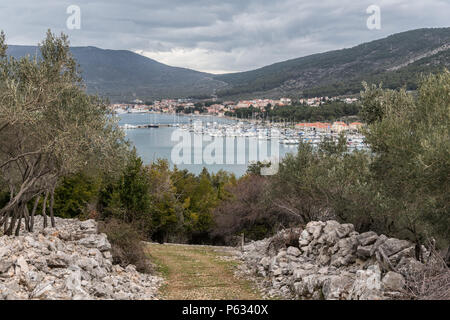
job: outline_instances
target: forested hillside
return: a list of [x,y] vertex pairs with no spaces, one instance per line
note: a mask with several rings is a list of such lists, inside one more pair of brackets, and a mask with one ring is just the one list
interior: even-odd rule
[[252,71],[232,74],[219,75],[214,78],[226,82],[230,86],[218,91],[219,95],[226,96],[232,96],[247,95],[251,96],[260,95],[268,96],[295,95],[315,96],[322,95],[339,95],[359,93],[362,81],[373,82],[383,81],[389,88],[398,88],[405,85],[411,89],[417,88],[418,77],[421,72],[430,73],[450,65],[449,53],[450,45],[450,28],[438,28],[436,29],[422,29],[405,32],[393,35],[386,38],[362,44],[352,48],[333,51],[322,53],[278,63]]
[[[147,100],[166,98],[179,98],[188,97],[209,98],[213,94],[232,99],[262,97],[301,96],[333,96],[359,93],[362,88],[361,82],[376,83],[383,82],[386,87],[394,89],[404,86],[409,89],[416,89],[421,72],[427,74],[442,70],[450,65],[450,28],[414,30],[393,35],[386,38],[362,44],[352,48],[332,51],[308,56],[278,63],[252,71],[220,75],[214,75],[183,68],[171,67],[135,53],[124,50],[106,50],[93,47],[72,47],[71,51],[79,64],[89,93],[97,93],[115,102],[124,102],[136,99]],[[8,46],[8,54],[17,58],[28,54],[34,56],[40,51],[35,46]]]

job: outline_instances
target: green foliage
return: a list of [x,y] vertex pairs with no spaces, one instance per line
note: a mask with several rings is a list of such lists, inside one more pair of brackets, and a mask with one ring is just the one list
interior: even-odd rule
[[55,191],[55,199],[54,208],[56,215],[65,218],[73,218],[85,214],[89,204],[95,203],[99,190],[101,182],[98,177],[84,173],[78,173],[62,179]]
[[257,162],[253,162],[249,163],[246,173],[246,174],[251,175],[261,175],[261,169],[263,168],[267,168],[271,166],[271,164],[270,162],[266,162],[256,161]]
[[[15,227],[16,235],[21,230],[14,225],[23,218],[29,222],[27,211],[34,197],[38,200],[42,194],[48,195],[49,212],[53,226],[54,191],[59,181],[87,169],[108,170],[121,164],[128,147],[123,138],[123,132],[118,129],[116,120],[109,116],[109,110],[106,102],[95,96],[87,96],[77,64],[70,51],[67,35],[62,34],[58,37],[48,31],[45,39],[39,47],[39,55],[32,58],[28,56],[20,59],[15,59],[5,54],[5,38],[3,33],[0,37],[0,165],[1,181],[5,183],[10,193],[10,201],[0,209],[0,216],[7,215],[14,218],[9,222],[5,219],[0,220],[2,224],[10,223],[6,231],[10,235]],[[25,228],[30,229],[32,223],[26,223]]]
[[150,201],[149,186],[145,168],[140,158],[136,154],[134,149],[129,157],[128,162],[118,178],[114,179],[107,179],[100,190],[99,199],[100,210],[105,217],[113,217],[129,223],[136,223],[138,220],[144,230],[151,224],[151,219],[148,213],[150,206]]
[[140,158],[133,152],[127,165],[117,179],[106,179],[99,196],[99,209],[104,218],[113,217],[132,224],[141,230],[145,236],[161,242],[172,241],[184,242],[191,241],[200,241],[194,239],[197,234],[207,238],[200,240],[205,242],[208,238],[208,232],[212,225],[212,211],[220,199],[229,197],[225,187],[235,182],[235,177],[223,171],[213,174],[208,173],[205,168],[198,177],[186,170],[170,169],[167,160],[159,160],[145,167]]
[[381,214],[382,218],[389,220],[399,232],[406,231],[414,236],[416,241],[423,241],[425,236],[439,236],[443,240],[450,241],[449,224],[450,226],[449,203],[450,186],[449,182],[450,172],[450,136],[449,132],[450,114],[450,73],[446,71],[437,75],[431,75],[422,79],[417,99],[414,99],[403,90],[398,92],[386,91],[379,93],[376,99],[383,102],[381,106],[381,119],[372,123],[369,127],[366,134],[367,140],[375,152],[371,169],[374,175],[374,179],[386,200],[388,207]]
[[255,117],[259,119],[266,119],[276,121],[293,121],[298,122],[303,121],[307,122],[318,121],[333,121],[343,117],[358,116],[360,109],[359,104],[347,104],[343,102],[329,102],[317,107],[313,107],[304,105],[280,106],[276,106],[272,109],[269,109],[263,112],[261,109],[252,107],[246,108],[241,108],[236,110],[235,113],[228,113],[226,114],[232,116],[236,115],[237,118],[245,119]]
[[181,207],[176,197],[176,190],[171,179],[171,174],[167,160],[158,160],[157,162],[150,165],[148,173],[148,181],[150,189],[151,203],[149,215],[150,213],[152,220],[153,232],[159,240],[167,241],[170,236],[178,236],[183,225],[183,218],[181,214]]
[[450,138],[449,133],[450,113],[450,73],[446,71],[437,75],[433,75],[423,78],[416,99],[403,89],[398,91],[384,90],[377,86],[366,86],[366,91],[362,93],[363,101],[362,113],[369,124],[365,133],[366,141],[371,146],[371,152],[356,152],[348,153],[344,137],[339,137],[336,141],[325,139],[316,151],[308,145],[300,144],[297,155],[287,155],[280,164],[280,169],[277,175],[269,178],[269,187],[272,201],[280,212],[290,212],[300,217],[303,223],[313,220],[334,218],[344,222],[353,223],[360,232],[370,230],[401,238],[407,238],[418,243],[424,243],[427,238],[434,237],[441,247],[447,245],[450,240],[450,216],[449,211],[450,195]]

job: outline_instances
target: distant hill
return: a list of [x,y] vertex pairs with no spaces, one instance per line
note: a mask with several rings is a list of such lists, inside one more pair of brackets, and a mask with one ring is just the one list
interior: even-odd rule
[[[172,67],[132,52],[123,50],[106,50],[93,47],[75,47],[71,49],[81,68],[89,92],[108,97],[113,101],[128,101],[138,98],[144,100],[167,98],[198,97],[210,97],[213,93],[222,98],[274,97],[287,96],[315,96],[324,95],[333,96],[360,93],[362,80],[371,83],[383,82],[385,87],[394,88],[405,86],[409,89],[416,89],[420,73],[437,72],[445,67],[450,68],[450,28],[436,28],[413,30],[393,35],[386,38],[359,45],[352,48],[332,51],[281,62],[251,71],[220,75],[214,75],[184,68]],[[8,53],[16,57],[36,54],[38,48],[30,46],[9,46]]]
[[357,93],[361,90],[361,81],[376,82],[384,81],[385,87],[397,88],[405,85],[410,89],[416,89],[419,72],[433,72],[450,66],[450,28],[438,28],[434,29],[420,29],[396,34],[383,39],[365,43],[349,49],[338,50],[312,55],[275,64],[251,71],[214,76],[214,79],[226,82],[228,86],[218,91],[218,95],[225,96],[258,96],[303,95],[307,96],[322,95],[341,95]]
[[[71,50],[78,63],[80,64],[84,80],[90,93],[98,93],[103,96],[109,97],[112,101],[129,101],[138,98],[147,100],[159,98],[184,97],[195,95],[204,95],[208,97],[218,88],[224,84],[217,80],[212,79],[212,75],[184,68],[171,67],[130,51],[122,50],[106,50],[93,47],[72,47]],[[35,56],[38,51],[36,46],[18,46],[10,45],[7,53],[17,58],[27,55]]]

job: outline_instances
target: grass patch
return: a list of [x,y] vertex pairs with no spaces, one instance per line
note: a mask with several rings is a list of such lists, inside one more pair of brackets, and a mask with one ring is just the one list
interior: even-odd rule
[[232,260],[224,260],[220,258],[228,255],[227,253],[219,252],[214,248],[183,245],[173,245],[167,244],[163,245],[149,244],[147,250],[148,256],[156,265],[157,271],[165,277],[167,281],[167,286],[163,287],[163,295],[168,299],[193,299],[197,300],[216,299],[220,300],[235,299],[262,299],[249,281],[236,278],[233,273],[239,262]]

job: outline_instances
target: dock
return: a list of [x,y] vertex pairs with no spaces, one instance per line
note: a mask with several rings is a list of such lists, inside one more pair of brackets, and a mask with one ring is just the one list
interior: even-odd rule
[[151,128],[170,127],[175,127],[179,125],[171,124],[162,124],[158,123],[156,124],[149,124],[133,125],[127,124],[120,126],[120,128],[125,129],[143,129]]

